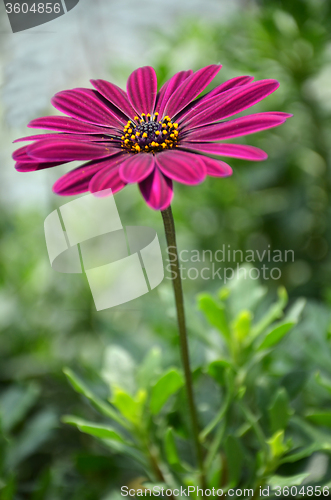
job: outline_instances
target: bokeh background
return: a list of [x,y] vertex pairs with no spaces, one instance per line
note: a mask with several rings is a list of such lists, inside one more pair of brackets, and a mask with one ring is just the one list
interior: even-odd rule
[[[104,78],[124,87],[128,74],[139,65],[154,65],[161,84],[177,71],[219,62],[224,65],[214,84],[239,75],[253,75],[256,79],[276,78],[281,88],[255,107],[254,111],[278,110],[293,113],[294,117],[281,127],[244,138],[242,142],[263,148],[269,155],[268,160],[259,164],[232,159],[233,177],[225,179],[210,178],[203,184],[192,188],[176,184],[173,206],[180,249],[217,250],[224,244],[234,249],[263,249],[294,250],[295,261],[276,264],[282,271],[280,280],[263,282],[271,301],[279,284],[285,286],[292,301],[301,295],[309,299],[301,323],[278,350],[278,370],[298,381],[300,389],[309,391],[302,404],[310,405],[310,376],[318,369],[330,374],[331,322],[330,200],[331,106],[331,3],[327,0],[193,0],[188,1],[162,0],[81,0],[78,6],[60,19],[26,32],[12,34],[3,4],[0,4],[0,207],[0,329],[0,493],[2,499],[63,500],[110,500],[120,485],[137,475],[131,462],[110,454],[94,441],[60,422],[61,416],[68,413],[93,415],[93,411],[68,385],[62,370],[64,366],[74,367],[102,396],[105,392],[104,355],[109,346],[122,346],[139,362],[151,346],[160,346],[165,364],[178,363],[176,326],[170,284],[167,279],[153,292],[127,305],[97,313],[85,277],[59,274],[50,269],[43,231],[43,221],[49,213],[68,200],[56,197],[51,190],[52,183],[72,166],[66,166],[25,174],[16,172],[11,157],[14,139],[29,133],[25,125],[31,119],[54,112],[49,104],[54,92],[88,84],[90,78]],[[146,206],[136,186],[129,186],[115,197],[123,224],[153,226],[165,248],[160,215]],[[194,363],[204,354],[199,345],[207,327],[195,306],[197,292],[217,290],[223,284],[216,280],[197,280],[184,281]],[[314,467],[328,469],[328,461],[322,457]],[[320,404],[331,409],[326,394],[321,394]],[[286,352],[287,362],[281,363]]]

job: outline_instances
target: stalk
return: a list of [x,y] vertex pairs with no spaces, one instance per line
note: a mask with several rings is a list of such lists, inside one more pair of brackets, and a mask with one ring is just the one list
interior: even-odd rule
[[[190,366],[190,361],[186,325],[184,307],[184,301],[183,297],[182,284],[179,267],[175,228],[171,207],[170,205],[167,209],[161,212],[163,220],[168,250],[169,259],[171,263],[172,273],[172,280],[176,306],[178,327],[179,332],[181,357],[184,371],[186,391],[191,422],[193,438],[198,466],[200,471],[200,478],[202,489],[206,488],[205,474],[204,467],[202,448],[199,436],[199,429],[197,412],[194,398],[192,376]],[[175,259],[170,259],[169,247],[172,251],[170,255],[175,256]]]

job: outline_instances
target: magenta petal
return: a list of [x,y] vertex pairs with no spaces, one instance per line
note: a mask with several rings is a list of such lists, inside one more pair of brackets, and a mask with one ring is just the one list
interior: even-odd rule
[[17,162],[15,165],[15,169],[19,172],[29,172],[49,168],[60,165],[64,162],[40,162],[42,163],[35,162],[31,163],[21,162]]
[[72,138],[72,135],[60,134],[56,134],[52,133],[53,134],[40,134],[29,136],[23,137],[15,140],[13,143],[23,142],[27,141],[32,141],[42,139],[51,139],[55,138],[55,139],[59,138],[68,137]]
[[164,175],[178,182],[190,185],[198,184],[204,180],[206,176],[206,169],[204,164],[199,155],[196,155],[182,151],[175,151],[169,150],[157,154],[156,157],[157,164]]
[[132,105],[139,114],[143,113],[148,114],[153,112],[157,93],[157,79],[155,71],[151,66],[147,66],[136,69],[129,77],[127,83],[127,91],[128,97]]
[[155,166],[155,159],[154,155],[143,153],[138,153],[124,161],[121,165],[119,171],[120,176],[124,181],[128,183],[132,183],[139,182],[143,180],[151,173]]
[[231,167],[226,163],[220,160],[217,160],[204,156],[202,158],[206,168],[207,175],[211,176],[220,177],[226,177],[232,175],[233,172]]
[[60,140],[66,139],[73,140],[78,140],[84,142],[105,142],[112,141],[119,144],[121,140],[120,136],[115,136],[115,134],[113,139],[108,135],[102,135],[100,136],[84,134],[66,134],[58,133],[60,134],[53,133],[51,134],[39,134],[16,139],[13,143],[28,141],[41,140],[49,139]]
[[30,157],[27,153],[27,148],[28,146],[27,145],[18,149],[13,152],[12,157],[15,161],[19,162],[30,163],[35,163],[35,160]]
[[209,98],[209,93],[203,97],[195,100],[181,112],[177,118],[177,122],[181,124],[184,128],[188,123],[191,128],[192,126],[191,122],[196,116],[200,116],[200,113],[208,111],[208,112],[212,112],[215,108],[228,101],[230,97],[237,94],[239,88],[231,88],[215,96]]
[[170,206],[173,196],[173,192],[172,183],[171,179],[165,177],[159,169],[155,168],[153,171],[146,179],[139,183],[140,190],[145,200],[150,207],[156,210],[164,210]]
[[273,112],[268,112],[268,114],[279,116],[282,116],[284,118],[288,118],[293,117],[293,114],[283,112],[275,111],[271,111]]
[[97,92],[90,89],[75,89],[60,92],[55,95],[51,101],[54,107],[64,113],[74,118],[96,125],[111,127],[123,128],[123,125],[126,121],[126,117],[114,106],[109,103],[108,107],[103,101],[102,96]]
[[252,106],[273,92],[278,88],[279,84],[276,80],[261,80],[248,85],[243,86],[228,92],[232,93],[224,99],[225,93],[213,97],[200,105],[198,109],[195,110],[197,114],[185,122],[185,126],[193,128],[218,121],[226,118],[242,111]]
[[60,161],[64,162],[78,160],[89,160],[103,158],[119,152],[117,148],[110,148],[110,147],[76,141],[68,139],[59,140],[55,140],[40,140],[28,146],[26,150],[28,155],[33,158],[38,160],[53,161]]
[[112,194],[114,194],[123,188],[126,184],[121,178],[119,174],[119,167],[123,161],[127,157],[127,153],[120,153],[114,160],[110,162],[108,166],[99,171],[91,180],[89,184],[89,188],[90,192],[96,195],[100,192],[108,189],[112,189]]
[[134,108],[132,107],[130,103],[126,92],[119,87],[112,83],[104,80],[99,79],[97,80],[89,80],[96,89],[101,94],[129,118],[133,119],[136,113]]
[[46,117],[38,118],[31,121],[27,126],[31,128],[43,129],[69,133],[88,134],[97,134],[110,133],[113,131],[108,128],[104,127],[100,127],[87,123],[82,122],[73,118],[65,116],[48,116]]
[[23,172],[34,171],[55,166],[60,165],[65,162],[61,161],[57,162],[51,161],[41,162],[33,158],[27,154],[27,150],[28,146],[25,146],[18,149],[12,154],[12,158],[16,161],[15,167],[17,171]]
[[209,65],[199,70],[185,80],[171,96],[166,106],[164,113],[172,117],[179,113],[183,108],[199,95],[212,80],[220,70],[222,66],[220,65]]
[[198,153],[234,157],[254,161],[261,161],[267,159],[268,155],[262,150],[258,148],[251,146],[232,144],[199,143],[191,143],[183,141],[181,143],[181,147]]
[[155,112],[158,112],[160,114],[160,118],[163,116],[164,110],[171,96],[183,82],[186,79],[194,73],[191,69],[186,71],[182,71],[177,73],[164,84],[161,88],[157,96],[157,99],[155,107]]
[[213,125],[209,125],[194,129],[185,136],[185,140],[194,142],[207,141],[217,141],[241,136],[257,132],[280,125],[286,121],[286,118],[272,113],[257,113],[259,114],[250,115],[242,117],[226,122]]
[[254,80],[254,77],[248,76],[240,76],[226,81],[222,84],[218,86],[214,89],[204,96],[204,99],[210,98],[216,95],[218,95],[228,90],[242,86],[248,84]]
[[240,77],[236,77],[223,83],[200,98],[195,101],[189,106],[183,112],[178,120],[182,121],[184,117],[185,118],[190,117],[194,113],[196,114],[195,110],[199,104],[199,108],[206,103],[209,99],[218,95],[226,93],[229,95],[229,91],[236,89],[241,86],[249,84],[250,82],[254,80],[254,77],[246,76],[242,76]]
[[89,184],[91,180],[97,173],[106,168],[109,167],[116,162],[117,158],[114,157],[110,159],[99,161],[93,161],[85,164],[69,172],[56,181],[53,187],[53,192],[57,194],[67,196],[80,194],[89,191]]

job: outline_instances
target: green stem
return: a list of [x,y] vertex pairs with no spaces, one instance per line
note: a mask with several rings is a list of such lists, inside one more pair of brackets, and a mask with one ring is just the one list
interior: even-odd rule
[[255,417],[248,407],[241,401],[239,403],[239,407],[240,407],[247,421],[251,426],[260,444],[262,450],[264,454],[264,459],[265,463],[267,463],[268,457],[268,451],[267,440],[259,423],[257,417]]
[[194,400],[192,376],[190,366],[189,350],[188,345],[186,326],[182,285],[179,266],[178,257],[175,228],[171,207],[170,205],[166,210],[161,211],[163,219],[168,249],[169,259],[171,263],[172,273],[172,280],[176,305],[178,326],[179,331],[181,355],[184,369],[185,380],[189,411],[191,419],[192,429],[195,448],[198,466],[200,471],[202,488],[205,489],[205,473],[204,469],[202,447],[199,438],[199,430],[197,413]]

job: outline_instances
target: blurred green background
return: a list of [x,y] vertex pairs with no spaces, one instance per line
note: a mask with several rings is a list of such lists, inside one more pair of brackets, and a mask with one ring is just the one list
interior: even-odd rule
[[[278,348],[272,361],[264,366],[265,374],[291,377],[302,382],[298,389],[304,394],[298,409],[303,415],[310,404],[331,410],[328,394],[317,392],[311,378],[318,368],[331,377],[329,358],[331,340],[330,177],[331,129],[331,3],[327,0],[268,0],[225,2],[203,0],[179,6],[173,1],[167,8],[145,3],[143,15],[136,3],[96,1],[93,9],[83,2],[61,24],[49,26],[38,34],[9,34],[5,12],[1,10],[0,54],[2,89],[0,106],[1,124],[0,313],[0,416],[0,499],[91,500],[112,498],[117,488],[139,475],[131,461],[112,455],[91,438],[60,422],[61,416],[68,413],[96,418],[94,411],[68,385],[62,370],[65,365],[74,368],[100,396],[106,395],[106,384],[101,377],[105,351],[109,345],[123,346],[139,364],[151,346],[160,346],[164,367],[179,363],[177,335],[170,282],[166,279],[156,290],[128,305],[97,313],[85,277],[59,274],[50,269],[43,233],[43,221],[50,212],[68,200],[55,197],[51,192],[51,185],[68,167],[27,174],[16,173],[10,155],[13,150],[12,140],[29,132],[23,125],[30,119],[52,112],[48,100],[55,91],[76,86],[87,86],[89,78],[105,77],[123,87],[129,73],[140,63],[155,66],[160,84],[177,71],[219,62],[224,65],[213,86],[235,76],[249,74],[257,79],[274,78],[281,82],[278,91],[254,107],[254,112],[276,110],[293,113],[294,117],[281,127],[244,138],[241,142],[260,147],[269,154],[268,160],[259,164],[232,159],[233,177],[225,179],[209,178],[202,185],[191,187],[176,185],[173,206],[180,249],[217,250],[224,244],[234,249],[263,249],[294,250],[295,261],[276,264],[281,270],[280,280],[262,282],[269,290],[265,303],[269,303],[279,285],[286,286],[291,301],[302,296],[309,298],[301,323]],[[209,353],[201,347],[208,328],[195,304],[196,293],[216,290],[223,284],[216,280],[184,280],[194,367]],[[153,226],[165,247],[160,214],[152,211],[146,206],[136,186],[129,186],[115,197],[123,224]],[[116,11],[119,22],[128,16],[132,23],[122,33],[111,14]],[[68,48],[83,51],[66,55],[61,42],[62,33]],[[323,465],[331,481],[330,466],[327,458]],[[113,28],[115,35],[111,42],[107,37]],[[66,66],[58,65],[55,53],[59,61],[66,61]],[[75,30],[70,31],[70,23],[75,23]],[[109,27],[104,19],[109,13]]]

